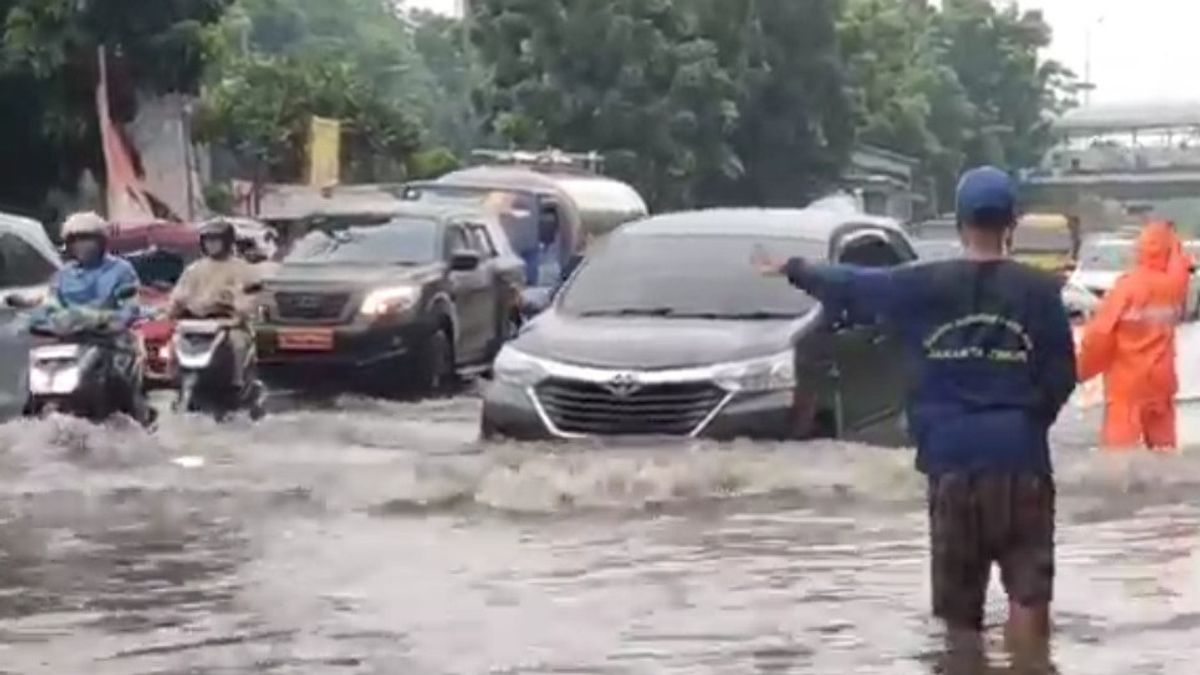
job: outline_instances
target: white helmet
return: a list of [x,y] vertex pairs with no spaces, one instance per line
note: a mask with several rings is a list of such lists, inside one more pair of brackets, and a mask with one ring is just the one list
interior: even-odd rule
[[81,212],[69,216],[62,225],[61,232],[62,239],[81,236],[95,236],[108,238],[109,226],[106,220],[94,212]]

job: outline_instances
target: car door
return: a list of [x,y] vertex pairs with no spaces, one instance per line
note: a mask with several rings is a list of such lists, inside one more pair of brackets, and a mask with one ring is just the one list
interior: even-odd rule
[[472,243],[471,237],[466,227],[456,223],[447,228],[447,264],[451,263],[455,254],[461,252],[472,252],[480,256],[480,265],[473,270],[458,271],[451,269],[449,276],[451,288],[457,311],[459,333],[456,354],[460,364],[476,363],[484,359],[494,331],[495,319],[495,308],[491,270],[488,259]]
[[[843,418],[843,428],[851,435],[867,440],[889,440],[865,435],[889,420],[897,419],[903,409],[905,390],[905,360],[899,338],[883,324],[880,317],[836,317],[835,332],[838,374],[838,387]],[[837,262],[861,267],[882,268],[896,266],[912,259],[912,249],[884,229],[872,227],[855,228],[841,237],[835,248]]]

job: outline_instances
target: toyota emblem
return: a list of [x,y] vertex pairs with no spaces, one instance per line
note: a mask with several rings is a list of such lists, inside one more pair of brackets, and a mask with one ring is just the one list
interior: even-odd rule
[[623,399],[631,397],[641,390],[643,386],[634,373],[621,373],[612,378],[604,387],[615,396]]

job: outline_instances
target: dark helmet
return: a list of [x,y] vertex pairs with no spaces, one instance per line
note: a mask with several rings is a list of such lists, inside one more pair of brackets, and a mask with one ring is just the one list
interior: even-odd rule
[[[233,253],[236,245],[236,230],[231,223],[223,219],[214,219],[204,224],[200,229],[200,239],[201,247],[206,256],[226,256]],[[206,241],[218,240],[222,245],[218,250],[212,251],[206,245]]]

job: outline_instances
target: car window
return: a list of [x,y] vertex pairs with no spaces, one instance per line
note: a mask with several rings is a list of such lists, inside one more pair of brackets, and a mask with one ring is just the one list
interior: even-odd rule
[[583,316],[633,315],[646,314],[665,317],[744,318],[799,317],[817,305],[812,298],[777,278],[764,277],[748,263],[755,249],[761,247],[777,257],[798,256],[814,260],[827,260],[827,242],[790,237],[757,237],[737,235],[640,235],[616,233],[601,244],[582,264],[562,293],[560,308],[565,313]]
[[463,227],[455,225],[447,229],[447,245],[449,253],[452,254],[458,251],[467,250],[474,250],[471,241]]
[[472,244],[474,248],[482,253],[486,257],[496,257],[498,253],[489,233],[485,227],[481,225],[469,225],[469,232],[472,240]]
[[177,284],[187,265],[187,261],[180,255],[160,249],[132,254],[126,257],[135,268],[142,286],[161,286],[172,287]]
[[34,286],[47,283],[56,271],[55,266],[36,249],[20,237],[10,234],[2,234],[0,238],[0,287],[8,288]]
[[438,224],[430,220],[407,218],[394,218],[384,223],[376,225],[351,226],[343,229],[315,230],[302,237],[283,261],[288,264],[337,264],[341,265],[378,264],[426,264],[438,259],[438,237],[440,230]]
[[1093,241],[1084,243],[1081,251],[1079,268],[1085,270],[1112,272],[1123,271],[1131,267],[1134,260],[1135,247],[1133,241]]
[[878,268],[893,267],[906,261],[905,257],[900,254],[885,233],[871,230],[863,230],[849,235],[842,244],[838,262],[845,264],[865,267]]

